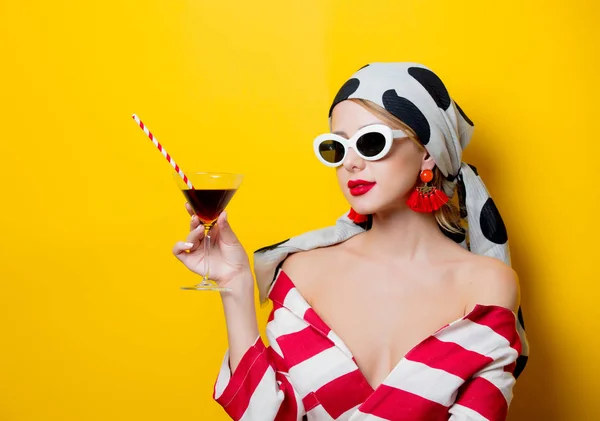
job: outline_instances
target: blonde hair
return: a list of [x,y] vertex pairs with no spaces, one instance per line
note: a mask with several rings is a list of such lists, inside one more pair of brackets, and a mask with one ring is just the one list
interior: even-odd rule
[[[365,108],[392,129],[400,129],[406,132],[408,136],[421,150],[426,151],[426,149],[420,142],[414,130],[405,123],[390,113],[382,107],[368,100],[352,98],[349,100]],[[442,229],[452,233],[461,234],[466,232],[461,224],[460,211],[453,200],[451,200],[433,213],[438,224]],[[433,176],[432,185],[441,190],[444,176],[436,165],[433,170],[434,178]]]

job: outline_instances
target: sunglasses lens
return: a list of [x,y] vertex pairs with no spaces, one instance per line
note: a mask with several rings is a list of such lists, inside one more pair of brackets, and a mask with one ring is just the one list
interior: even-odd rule
[[342,161],[344,157],[344,146],[339,142],[335,140],[325,140],[319,144],[319,152],[322,158],[326,161],[330,163],[338,163]]
[[373,157],[377,155],[383,151],[386,143],[386,139],[384,135],[380,133],[376,132],[371,132],[363,135],[357,140],[356,147],[360,153],[366,157]]

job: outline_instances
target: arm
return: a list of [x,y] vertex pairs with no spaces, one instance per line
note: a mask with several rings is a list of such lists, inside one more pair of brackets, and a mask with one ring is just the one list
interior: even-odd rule
[[449,409],[449,421],[506,421],[508,410],[513,395],[512,391],[515,381],[513,374],[514,367],[517,356],[517,352],[512,352],[507,349],[496,359],[465,382],[458,392],[456,401]]
[[[480,323],[491,329],[489,339],[478,344],[484,349],[490,349],[488,356],[493,359],[465,382],[458,391],[456,400],[449,410],[449,421],[506,421],[509,406],[513,395],[512,391],[515,381],[513,374],[517,358],[521,350],[521,342],[515,324],[517,319],[508,312],[503,312],[504,316],[483,319]],[[476,303],[504,307],[515,313],[519,305],[519,289],[517,276],[511,268],[500,262],[492,262],[479,270],[472,286],[470,305],[471,309]]]
[[[215,385],[213,398],[220,404],[233,420],[254,421],[300,421],[304,413],[302,402],[290,382],[284,358],[280,353],[277,346],[266,347],[259,335],[258,331],[252,291],[237,295],[233,292],[222,294],[230,348],[226,353]],[[275,344],[277,339],[272,330],[274,312],[272,310],[267,327],[267,336],[270,343]]]
[[253,279],[252,274],[249,269],[240,276],[245,277],[239,282],[234,282],[237,288],[227,292],[222,292],[221,295],[227,330],[227,334],[229,349],[229,364],[233,373],[246,352],[256,341],[259,334],[257,322],[254,295]]
[[[228,222],[226,212],[222,212],[212,230],[214,241],[211,251],[211,276],[220,286],[230,287],[231,291],[221,293],[225,315],[229,347],[216,382],[213,396],[234,420],[253,421],[293,421],[299,419],[304,410],[296,396],[287,376],[287,371],[283,365],[283,357],[275,353],[264,345],[259,336],[256,317],[254,295],[254,282],[247,254]],[[179,241],[173,246],[173,253],[189,270],[200,275],[205,275],[204,236],[204,227],[190,205],[186,202],[186,208],[191,216],[190,231],[185,242]],[[277,338],[268,338],[274,345]]]

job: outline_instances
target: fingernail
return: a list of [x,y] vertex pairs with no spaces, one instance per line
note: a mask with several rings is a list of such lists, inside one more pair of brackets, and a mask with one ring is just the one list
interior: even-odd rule
[[194,245],[193,243],[187,242],[186,241],[185,245],[188,249],[193,247]]
[[204,229],[204,225],[202,224],[199,225],[194,229],[199,230]]

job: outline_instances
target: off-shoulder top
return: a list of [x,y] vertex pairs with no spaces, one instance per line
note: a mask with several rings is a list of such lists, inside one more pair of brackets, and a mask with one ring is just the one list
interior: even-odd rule
[[214,387],[214,398],[234,420],[253,421],[332,421],[368,421],[505,420],[515,381],[514,371],[522,346],[517,326],[517,315],[506,307],[478,304],[466,315],[444,326],[417,344],[402,358],[378,387],[372,388],[359,368],[351,352],[341,339],[319,316],[298,291],[293,282],[279,267],[268,295],[274,304],[265,330],[270,346],[265,345],[260,336],[244,355],[234,373],[229,369],[229,356],[227,351]]

